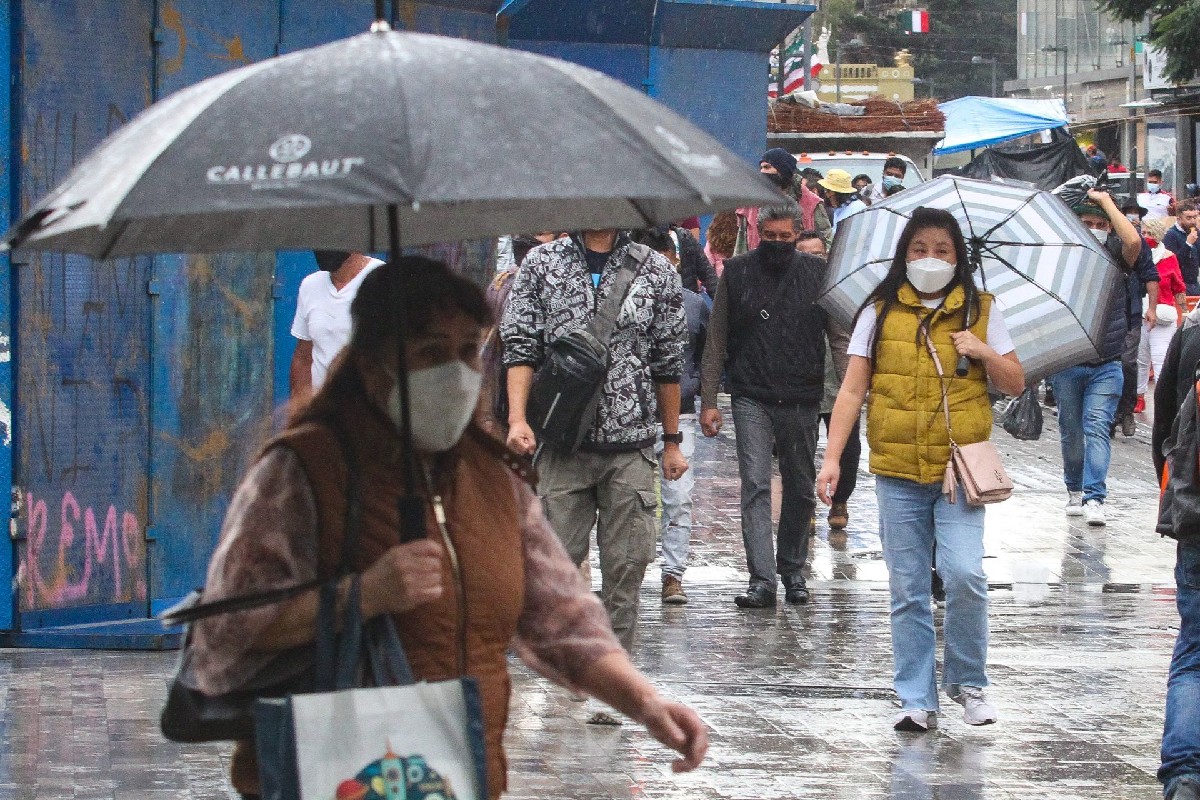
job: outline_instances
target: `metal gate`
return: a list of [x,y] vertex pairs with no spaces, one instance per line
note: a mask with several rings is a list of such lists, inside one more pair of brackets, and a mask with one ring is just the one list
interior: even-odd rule
[[[148,596],[144,534],[147,515],[148,395],[149,367],[145,342],[149,321],[147,286],[151,259],[139,258],[93,263],[78,257],[39,253],[13,267],[22,302],[17,323],[19,398],[15,422],[18,446],[16,484],[24,488],[20,551],[21,564],[19,602],[24,628],[78,621],[145,616]],[[146,82],[152,68],[149,6],[120,0],[79,0],[72,2],[23,4],[24,59],[19,84],[22,106],[20,154],[21,202],[24,208],[64,178],[76,159],[146,104]],[[88,42],[89,68],[78,67],[78,47]]]

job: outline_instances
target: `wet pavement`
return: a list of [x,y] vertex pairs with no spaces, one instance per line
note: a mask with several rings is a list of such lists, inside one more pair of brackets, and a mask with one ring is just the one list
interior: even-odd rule
[[[1143,418],[1136,437],[1115,440],[1107,528],[1088,528],[1080,518],[1066,518],[1054,414],[1048,414],[1040,442],[1016,442],[997,428],[996,437],[1018,489],[1012,500],[988,509],[986,543],[991,602],[990,696],[1001,713],[998,725],[970,728],[947,700],[936,731],[922,735],[893,733],[886,576],[880,553],[873,482],[864,472],[850,504],[852,522],[845,533],[830,532],[821,515],[812,552],[809,606],[740,611],[731,600],[745,585],[732,432],[699,443],[694,464],[698,479],[692,561],[684,581],[690,604],[671,608],[659,604],[657,566],[650,569],[644,589],[641,644],[635,659],[665,694],[695,706],[711,729],[712,747],[704,768],[685,776],[671,775],[669,754],[634,725],[604,729],[583,724],[592,709],[514,663],[514,695],[508,744],[511,798],[885,798],[959,800],[1006,798],[1158,798],[1156,778],[1166,672],[1177,624],[1172,576],[1174,547],[1151,532],[1157,494],[1149,457],[1149,430]],[[162,740],[156,726],[174,656],[167,654],[0,650],[0,798],[227,798],[224,745],[182,746]]]

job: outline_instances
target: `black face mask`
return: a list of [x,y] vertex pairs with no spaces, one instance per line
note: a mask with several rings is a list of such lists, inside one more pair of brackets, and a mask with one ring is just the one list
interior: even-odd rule
[[785,189],[789,187],[791,183],[791,178],[777,172],[778,173],[764,173],[775,185],[782,189]]
[[761,240],[757,249],[765,266],[771,269],[780,269],[789,265],[796,252],[794,243],[790,241],[773,241]]

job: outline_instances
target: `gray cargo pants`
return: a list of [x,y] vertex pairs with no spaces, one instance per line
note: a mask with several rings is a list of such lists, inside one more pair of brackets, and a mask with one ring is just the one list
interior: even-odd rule
[[578,565],[588,558],[592,529],[595,525],[602,579],[602,598],[615,633],[628,652],[633,652],[636,633],[640,588],[648,565],[656,556],[656,534],[655,515],[657,504],[654,483],[656,464],[653,446],[640,451],[609,453],[583,452],[565,454],[545,449],[536,462],[539,476],[538,491],[546,516],[573,561]]

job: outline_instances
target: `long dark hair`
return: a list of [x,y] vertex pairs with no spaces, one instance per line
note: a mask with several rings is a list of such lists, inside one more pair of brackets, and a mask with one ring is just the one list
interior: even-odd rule
[[400,316],[396,310],[403,308],[404,335],[410,339],[424,333],[436,318],[448,313],[461,312],[484,328],[492,323],[492,316],[483,291],[473,283],[451,271],[444,263],[419,256],[405,256],[390,264],[381,265],[363,280],[351,307],[353,330],[350,342],[341,356],[334,362],[327,380],[306,405],[295,410],[290,422],[293,426],[330,417],[363,392],[361,379],[353,356],[359,353],[381,359],[395,347]]
[[[901,287],[907,280],[907,252],[912,241],[920,230],[941,229],[951,237],[956,253],[956,269],[954,277],[945,289],[947,297],[958,286],[964,287],[965,297],[962,313],[962,329],[966,330],[980,315],[981,309],[966,241],[956,218],[946,210],[924,207],[920,207],[914,210],[900,237],[888,273],[866,299],[856,314],[856,321],[866,307],[881,303],[872,342],[872,365],[874,365],[877,348],[885,317],[899,301],[898,294]],[[931,314],[921,321],[917,334],[918,347],[922,344],[922,338],[927,331]]]

